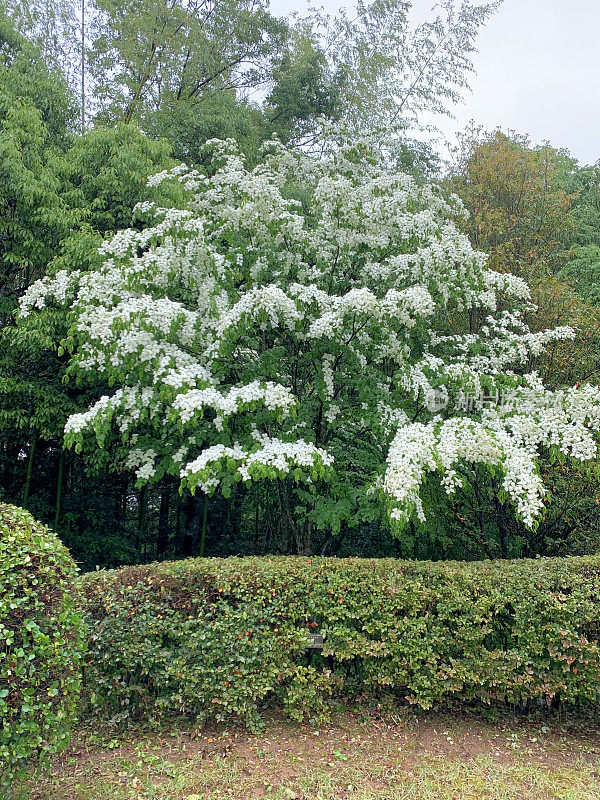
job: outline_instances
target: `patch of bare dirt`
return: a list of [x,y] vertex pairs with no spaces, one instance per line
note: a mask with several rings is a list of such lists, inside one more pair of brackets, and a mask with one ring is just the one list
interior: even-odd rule
[[293,723],[276,714],[266,718],[264,732],[256,736],[242,728],[233,726],[208,729],[178,728],[154,734],[131,733],[115,737],[108,748],[95,745],[89,732],[82,729],[68,752],[55,760],[52,770],[56,776],[73,777],[117,771],[119,762],[135,760],[141,753],[163,762],[211,761],[227,757],[254,783],[292,782],[316,768],[337,778],[347,776],[349,781],[358,772],[369,773],[368,783],[374,789],[387,786],[386,776],[401,770],[409,771],[425,759],[437,758],[467,763],[484,756],[500,764],[523,763],[555,769],[600,761],[600,733],[589,723],[544,722],[506,716],[490,721],[479,715],[453,712],[418,714],[406,709],[402,713],[365,719],[353,713],[339,714],[330,724],[315,726]]

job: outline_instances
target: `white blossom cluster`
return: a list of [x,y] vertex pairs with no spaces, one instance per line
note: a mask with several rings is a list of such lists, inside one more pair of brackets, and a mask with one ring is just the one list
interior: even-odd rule
[[70,273],[65,270],[61,270],[52,278],[43,278],[31,284],[20,298],[20,311],[22,316],[26,317],[35,309],[41,309],[45,307],[47,298],[51,297],[57,302],[63,304],[75,297],[80,271]]
[[464,418],[453,418],[442,422],[423,424],[413,423],[399,429],[389,451],[383,489],[393,502],[391,517],[402,520],[413,508],[420,520],[425,519],[419,491],[426,472],[436,470],[442,474],[442,484],[450,495],[462,482],[455,467],[462,462],[479,463],[494,467],[502,466],[504,474],[503,487],[526,524],[531,525],[542,506],[543,486],[536,469],[532,450],[521,445],[502,428],[495,429],[476,420]]
[[256,403],[262,403],[270,411],[281,409],[286,416],[296,404],[296,400],[293,394],[285,387],[268,381],[263,387],[257,380],[240,387],[234,387],[225,394],[220,393],[215,387],[208,387],[204,389],[191,389],[178,395],[173,402],[173,407],[178,410],[181,421],[185,424],[206,407],[218,412],[216,419],[222,419]]
[[263,476],[256,468],[266,467],[272,471],[266,474],[271,477],[290,472],[295,467],[305,468],[317,466],[330,467],[333,463],[333,459],[327,451],[301,439],[289,444],[276,438],[270,439],[265,436],[260,441],[260,447],[251,451],[236,442],[233,446],[217,445],[207,448],[193,461],[187,464],[181,471],[181,477],[185,479],[195,476],[202,491],[208,492],[219,483],[218,473],[224,462],[231,460],[243,480],[250,481],[256,476]]
[[[322,160],[287,149],[278,142],[267,143],[263,162],[249,170],[232,142],[211,141],[205,151],[215,159],[206,173],[180,166],[151,178],[153,187],[167,180],[181,181],[191,196],[185,209],[168,209],[141,201],[137,211],[154,219],[146,228],[120,231],[102,245],[103,264],[90,272],[60,273],[33,284],[21,299],[21,317],[41,316],[49,305],[69,306],[71,374],[93,375],[115,389],[85,411],[68,419],[65,440],[81,448],[91,433],[99,443],[121,448],[122,462],[143,483],[169,473],[208,493],[232,482],[287,477],[317,490],[330,477],[330,496],[365,498],[384,493],[395,521],[424,515],[421,494],[424,476],[435,471],[448,493],[461,486],[461,464],[474,463],[494,468],[522,520],[531,526],[541,511],[544,493],[536,464],[541,450],[555,448],[579,460],[595,458],[600,420],[600,389],[590,386],[550,393],[532,370],[549,343],[577,335],[568,327],[532,333],[524,320],[531,302],[528,286],[517,276],[495,273],[454,224],[456,201],[445,201],[440,191],[338,148]],[[509,386],[517,401],[508,406],[468,403],[468,398]],[[482,322],[474,329],[465,324],[471,314]]]

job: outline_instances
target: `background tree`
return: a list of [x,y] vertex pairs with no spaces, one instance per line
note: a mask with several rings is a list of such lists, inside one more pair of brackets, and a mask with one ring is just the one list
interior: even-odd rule
[[464,226],[473,244],[489,254],[490,265],[497,269],[514,272],[535,283],[542,274],[556,273],[564,262],[575,226],[571,211],[577,198],[577,191],[568,192],[565,187],[565,175],[575,170],[575,163],[565,151],[556,150],[548,145],[532,146],[528,137],[514,133],[506,134],[498,130],[489,133],[473,128],[462,134],[459,147],[455,151],[447,186],[458,194],[470,213]]
[[[4,498],[27,506],[52,523],[88,566],[134,559],[137,528],[122,512],[130,496],[135,504],[137,494],[129,482],[111,472],[110,453],[99,459],[81,457],[63,452],[62,437],[66,417],[89,404],[90,394],[73,383],[65,383],[66,358],[58,352],[57,343],[66,335],[68,324],[66,312],[45,311],[43,326],[37,330],[15,328],[10,319],[18,296],[16,292],[10,304],[2,334],[2,360],[0,364],[0,435],[2,442],[0,490]],[[38,260],[38,273],[32,271],[28,280],[34,280],[38,274],[64,269],[90,270],[99,261],[98,248],[104,235],[132,223],[133,198],[144,189],[149,175],[170,164],[169,147],[165,142],[154,142],[130,126],[120,125],[110,130],[97,128],[76,139],[67,151],[54,155],[50,175],[55,191],[52,202],[60,233],[52,241],[45,212],[37,246],[46,245]],[[25,275],[19,293],[28,282]],[[45,177],[38,168],[37,178]]]
[[239,92],[262,84],[268,77],[272,59],[287,38],[287,26],[269,14],[267,7],[257,0],[215,2],[200,0],[185,2],[174,0],[166,4],[157,1],[132,3],[119,0],[100,0],[97,4],[96,27],[92,54],[97,93],[107,117],[121,119],[126,122],[143,121],[145,116],[160,111],[164,104],[172,107],[180,102],[198,108],[205,94],[220,90]]
[[339,121],[343,113],[342,83],[342,67],[332,68],[325,51],[319,47],[317,39],[309,24],[292,31],[288,47],[275,62],[272,75],[273,87],[267,97],[265,111],[267,135],[276,132],[283,141],[303,142],[312,137],[319,128],[320,119]]
[[341,89],[340,101],[346,126],[356,135],[371,132],[387,138],[392,130],[399,132],[420,126],[424,111],[447,114],[451,105],[458,101],[468,86],[468,79],[473,70],[472,55],[475,51],[475,41],[478,30],[499,6],[499,2],[477,3],[466,0],[457,3],[445,0],[435,6],[436,16],[417,25],[412,25],[410,0],[359,0],[351,11],[341,10],[336,17],[314,16],[314,29],[323,31],[323,49],[336,76]]
[[584,300],[596,306],[600,300],[600,164],[576,168],[569,178],[569,188],[579,193],[570,212],[574,222],[574,228],[571,244],[571,256],[563,268],[561,274]]
[[49,70],[62,73],[73,91],[78,91],[80,87],[82,65],[81,58],[81,0],[29,0],[25,3],[20,0],[3,0],[2,7],[3,15],[9,18],[13,26],[36,48],[38,55]]
[[[470,214],[461,226],[475,246],[487,252],[490,267],[524,277],[530,285],[535,306],[528,314],[528,321],[534,331],[558,325],[571,325],[578,330],[578,339],[557,343],[546,360],[536,365],[554,385],[589,380],[598,368],[598,319],[594,311],[561,277],[572,253],[573,238],[579,234],[576,217],[580,192],[576,185],[577,164],[566,151],[553,149],[548,145],[532,146],[528,137],[512,133],[505,134],[498,130],[490,133],[472,129],[464,134],[445,182],[446,189],[458,195]],[[481,322],[472,318],[468,324],[475,327]]]
[[600,162],[594,165],[577,166],[565,176],[565,181],[568,191],[575,193],[576,197],[571,210],[571,215],[574,220],[574,230],[572,238],[572,243],[577,246],[595,245],[600,244]]
[[6,322],[18,297],[31,282],[43,274],[46,266],[73,220],[60,197],[61,186],[55,171],[56,160],[68,145],[69,127],[73,117],[72,99],[62,75],[47,69],[36,48],[17,32],[6,18],[0,18],[0,149],[1,153],[0,208],[0,310]]
[[[576,163],[565,150],[554,150],[549,145],[533,146],[526,136],[498,131],[487,133],[472,128],[464,134],[446,183],[447,187],[458,194],[470,213],[463,226],[473,244],[488,252],[490,265],[499,270],[525,276],[530,284],[534,305],[526,316],[533,330],[542,330],[559,325],[570,325],[578,332],[576,338],[553,343],[543,356],[536,355],[528,366],[539,372],[547,383],[555,387],[589,381],[597,384],[600,373],[600,314],[565,279],[574,243],[581,234],[579,222],[582,180]],[[572,548],[596,547],[600,519],[596,502],[595,472],[547,460],[542,467],[551,500],[537,531],[529,532],[510,517],[497,495],[496,486],[477,470],[472,470],[457,503],[447,517],[453,532],[447,536],[447,547],[462,539],[464,548],[482,556],[493,554],[534,555],[546,552],[568,552]],[[470,316],[468,323],[458,317],[455,322],[477,330],[483,320]]]
[[561,270],[561,277],[569,283],[583,300],[595,306],[600,305],[600,244],[589,244],[574,248],[572,256]]
[[262,2],[191,3],[178,0],[165,6],[157,2],[136,4],[99,0],[96,6],[91,60],[101,120],[136,121],[146,132],[188,142],[183,152],[189,160],[198,144],[213,136],[236,135],[249,153],[275,130],[284,141],[313,142],[321,136],[323,121],[337,123],[357,135],[375,134],[389,138],[392,129],[400,141],[424,111],[445,112],[468,85],[477,31],[499,3],[443,2],[435,18],[414,27],[410,17],[411,3],[404,0],[360,2],[350,18],[343,12],[332,18],[318,13],[286,22],[274,18]]

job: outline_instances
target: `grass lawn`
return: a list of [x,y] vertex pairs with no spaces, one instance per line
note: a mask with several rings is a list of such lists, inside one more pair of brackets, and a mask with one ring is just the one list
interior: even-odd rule
[[70,751],[55,761],[51,772],[24,787],[27,800],[124,800],[128,798],[171,800],[215,800],[273,798],[280,800],[514,800],[600,800],[600,731],[593,722],[553,716],[551,720],[530,720],[503,715],[494,719],[457,713],[415,714],[408,710],[401,714],[366,718],[348,713],[338,715],[326,726],[299,725],[274,716],[267,719],[264,733],[257,736],[235,727],[196,731],[191,728],[178,728],[153,734],[130,733],[114,736],[81,728]]

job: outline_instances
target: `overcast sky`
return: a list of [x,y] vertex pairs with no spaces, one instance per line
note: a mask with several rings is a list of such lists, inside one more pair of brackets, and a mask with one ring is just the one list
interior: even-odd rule
[[[500,8],[481,31],[477,42],[478,52],[474,58],[476,72],[471,79],[471,92],[466,95],[464,104],[455,109],[456,120],[436,120],[444,135],[450,138],[472,118],[487,129],[501,128],[529,134],[534,142],[549,140],[554,147],[565,147],[582,163],[592,163],[600,159],[600,0],[505,0]],[[270,0],[273,13],[283,15],[295,10],[301,13],[306,7],[306,0]],[[413,0],[415,18],[424,18],[434,0]],[[322,5],[330,14],[342,5],[352,6],[352,2],[344,3],[339,0],[315,1],[311,5]]]

